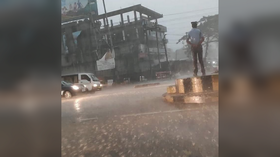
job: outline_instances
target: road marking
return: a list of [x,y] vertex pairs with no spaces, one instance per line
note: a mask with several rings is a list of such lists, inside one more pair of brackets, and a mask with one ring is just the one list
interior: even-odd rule
[[170,84],[165,84],[154,86],[148,86],[144,88],[136,88],[134,89],[140,90],[150,88],[158,88],[166,86],[167,87],[171,85],[174,85],[174,83],[168,83]]
[[[168,85],[158,85],[158,86],[141,88],[135,88],[138,89],[136,90],[134,90],[128,89],[127,91],[123,92],[114,93],[104,94],[103,93],[99,95],[86,95],[83,97],[81,98],[84,100],[89,99],[93,99],[105,97],[110,96],[118,96],[132,94],[130,95],[135,95],[140,94],[147,93],[147,88],[157,88],[165,86],[168,87]],[[73,101],[73,99],[69,100],[65,100],[63,101],[62,99],[62,103],[69,102],[69,101]],[[140,90],[138,91],[137,90],[138,90]]]
[[[151,115],[160,114],[173,113],[180,112],[191,111],[195,111],[201,109],[203,110],[205,108],[195,108],[193,109],[176,110],[164,111],[154,112],[150,112],[144,113],[132,114],[117,116],[117,115],[113,117],[123,117],[121,118],[130,117],[135,117],[140,116]],[[78,121],[81,122],[94,120],[98,120],[97,116],[96,118],[85,118],[87,119],[78,118]]]
[[[78,98],[81,98],[81,102],[82,101],[89,99],[93,99],[105,97],[110,96],[118,96],[131,94],[134,95],[140,94],[147,93],[147,89],[152,88],[156,88],[167,87],[171,85],[174,85],[174,83],[167,83],[169,84],[164,84],[156,86],[152,86],[143,88],[128,88],[124,91],[126,92],[122,92],[108,93],[109,94],[104,93],[100,93],[100,95],[93,94],[92,96],[92,94],[88,94],[87,96],[87,94],[79,96]],[[61,100],[62,104],[75,101],[75,98],[71,99],[63,99]],[[99,94],[98,92],[97,94]]]
[[137,116],[152,115],[157,114],[172,113],[180,112],[191,111],[200,109],[204,109],[202,108],[194,108],[196,109],[191,109],[177,110],[164,111],[154,112],[148,112],[146,113],[132,114],[119,116],[122,117],[132,117]]
[[94,120],[98,120],[98,118],[88,118],[84,119],[78,118],[78,121],[81,122]]

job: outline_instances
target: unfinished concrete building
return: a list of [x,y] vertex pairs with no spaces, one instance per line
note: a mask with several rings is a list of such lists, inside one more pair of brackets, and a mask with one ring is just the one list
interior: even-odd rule
[[[165,69],[164,65],[160,66],[161,61],[165,60],[165,52],[164,45],[167,41],[164,37],[164,33],[167,32],[167,27],[157,24],[157,20],[163,17],[163,15],[149,9],[140,5],[136,5],[134,6],[107,13],[108,22],[105,14],[100,15],[86,19],[72,22],[62,25],[62,73],[84,72],[88,72],[96,74],[100,78],[105,80],[110,79],[120,80],[124,78],[129,78],[136,81],[139,79],[139,76],[152,77],[156,71],[160,71]],[[99,71],[96,66],[96,61],[103,57],[106,52],[111,45],[110,42],[109,29],[111,34],[113,46],[115,51],[115,68],[113,69],[103,70]],[[76,36],[72,36],[74,32],[78,32]]]

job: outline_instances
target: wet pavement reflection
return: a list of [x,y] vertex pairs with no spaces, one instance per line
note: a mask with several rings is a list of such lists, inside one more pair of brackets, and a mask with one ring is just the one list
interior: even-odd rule
[[101,91],[76,97],[70,100],[62,100],[62,156],[93,157],[145,157],[150,156],[161,157],[167,157],[214,156],[218,156],[218,104],[204,104],[200,105],[194,104],[187,105],[179,104],[168,104],[163,101],[161,95],[165,92],[168,85],[175,84],[172,82],[165,82],[160,85],[155,87],[135,88],[131,86],[115,88],[107,88]]

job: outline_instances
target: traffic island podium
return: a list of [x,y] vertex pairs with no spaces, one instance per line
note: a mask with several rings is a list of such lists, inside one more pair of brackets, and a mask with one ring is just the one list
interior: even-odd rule
[[218,102],[219,94],[219,81],[218,74],[215,74],[211,75],[202,76],[187,78],[181,79],[177,79],[174,86],[169,86],[167,89],[167,93],[163,94],[163,96],[164,100],[170,103],[183,103],[190,104],[199,103],[197,104],[203,103]]

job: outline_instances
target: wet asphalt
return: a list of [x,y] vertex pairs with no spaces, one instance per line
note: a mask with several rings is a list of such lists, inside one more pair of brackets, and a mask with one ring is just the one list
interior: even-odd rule
[[160,85],[140,88],[134,88],[134,85],[129,85],[112,88],[105,88],[101,91],[79,95],[70,99],[62,99],[62,156],[77,157],[213,157],[218,156],[218,103],[206,104],[170,104],[163,101],[162,96],[166,91],[167,86],[174,85],[174,81],[161,81]]

